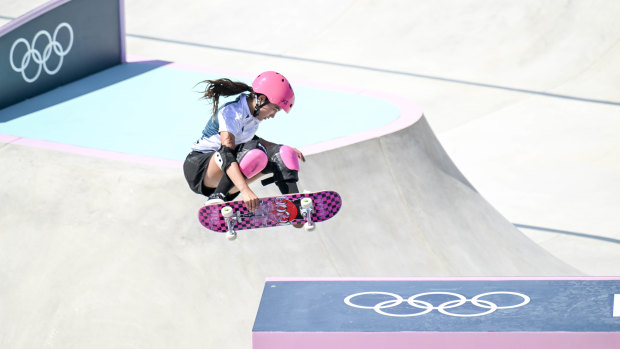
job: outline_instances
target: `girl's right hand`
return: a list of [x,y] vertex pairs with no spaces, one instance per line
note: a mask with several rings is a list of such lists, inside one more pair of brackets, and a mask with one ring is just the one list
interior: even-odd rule
[[252,190],[248,188],[247,190],[241,191],[241,193],[242,199],[244,203],[249,211],[253,212],[258,208],[259,200],[258,198]]

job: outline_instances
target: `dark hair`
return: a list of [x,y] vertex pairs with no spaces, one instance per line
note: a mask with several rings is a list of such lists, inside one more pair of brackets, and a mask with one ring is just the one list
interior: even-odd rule
[[215,80],[206,80],[201,82],[208,84],[204,91],[204,94],[202,98],[211,100],[213,107],[213,114],[212,118],[215,118],[219,107],[219,96],[231,96],[239,94],[243,92],[249,92],[253,93],[252,87],[244,83],[240,82],[236,82],[226,78]]

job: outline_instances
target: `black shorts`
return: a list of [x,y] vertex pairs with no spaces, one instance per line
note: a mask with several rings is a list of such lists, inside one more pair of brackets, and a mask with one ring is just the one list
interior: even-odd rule
[[192,151],[186,158],[183,167],[185,178],[191,190],[198,194],[201,194],[207,196],[211,195],[215,190],[215,188],[211,188],[204,186],[204,177],[211,158],[215,152],[204,153],[196,151]]

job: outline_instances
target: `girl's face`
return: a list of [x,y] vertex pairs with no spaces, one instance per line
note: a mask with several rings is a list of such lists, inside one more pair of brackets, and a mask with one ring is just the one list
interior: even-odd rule
[[[276,104],[270,103],[260,108],[257,118],[261,121],[267,119],[269,119],[275,117],[276,113],[280,111],[281,107]],[[266,99],[266,97],[262,95],[258,97],[257,104],[261,104],[265,103]],[[255,104],[254,107],[256,106]]]
[[257,118],[261,121],[267,119],[269,119],[275,117],[276,113],[280,111],[281,109],[278,105],[271,103],[270,103],[260,109]]

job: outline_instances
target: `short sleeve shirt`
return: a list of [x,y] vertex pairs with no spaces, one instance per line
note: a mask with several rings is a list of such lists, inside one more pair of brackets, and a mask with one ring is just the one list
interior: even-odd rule
[[202,133],[202,137],[195,142],[191,148],[195,151],[199,151],[205,153],[217,150],[221,147],[221,139],[220,132],[228,132],[234,135],[236,145],[248,142],[254,137],[258,129],[260,121],[250,113],[246,94],[241,94],[239,98],[219,108],[216,118],[211,118],[207,123]]

